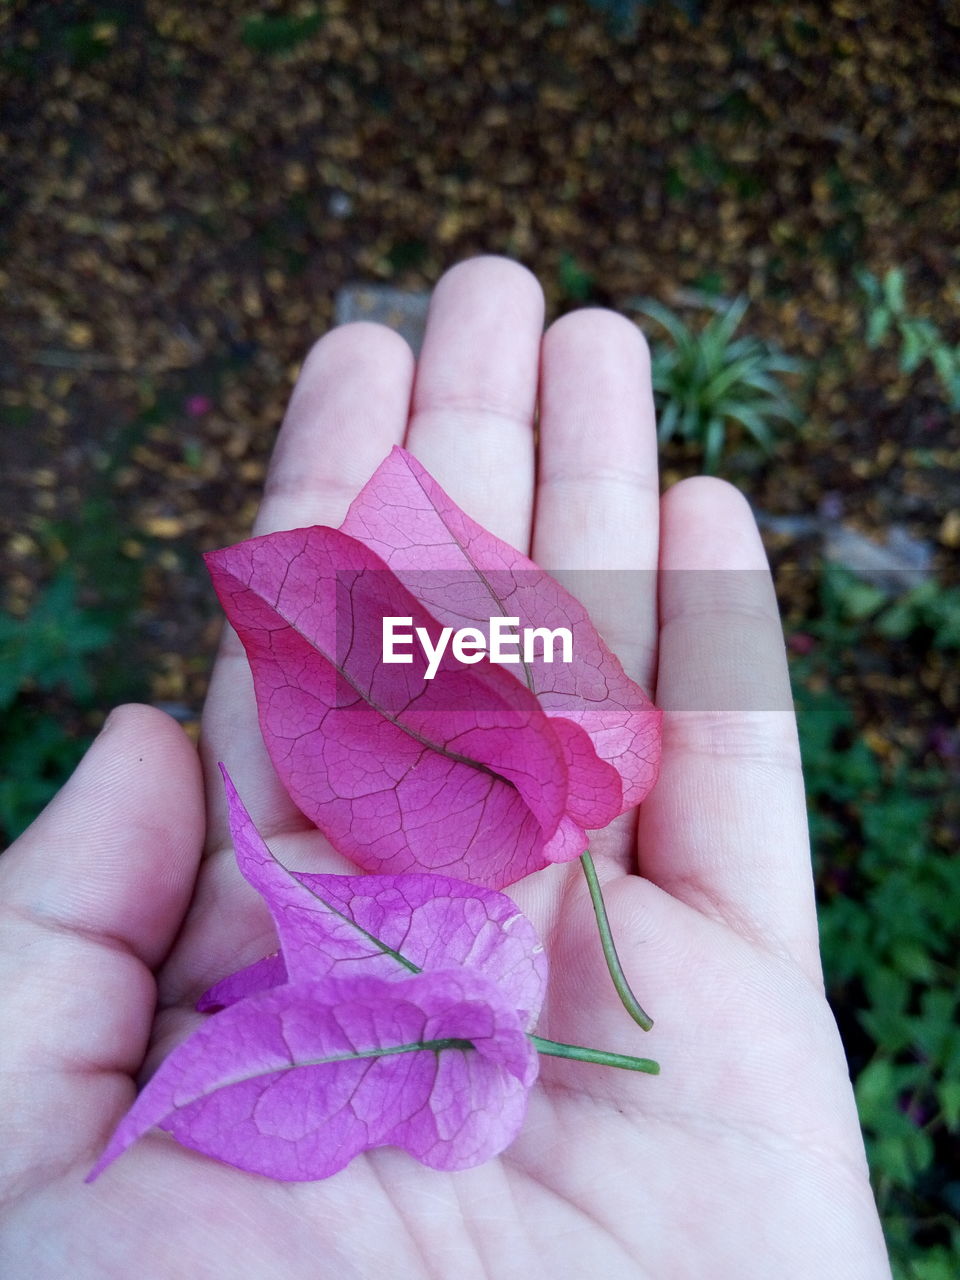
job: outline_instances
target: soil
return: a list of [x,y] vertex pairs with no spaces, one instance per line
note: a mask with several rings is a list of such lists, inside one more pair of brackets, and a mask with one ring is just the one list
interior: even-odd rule
[[[145,674],[147,694],[194,724],[219,621],[198,553],[246,534],[283,406],[305,350],[331,324],[337,290],[358,279],[423,291],[452,263],[475,252],[503,252],[525,261],[543,280],[551,316],[588,302],[634,311],[646,295],[688,312],[699,293],[750,297],[745,328],[807,361],[803,426],[761,462],[734,448],[724,468],[765,512],[804,515],[828,505],[855,529],[881,537],[893,521],[934,547],[936,573],[955,582],[960,531],[960,418],[948,412],[930,366],[902,376],[893,347],[866,349],[864,299],[853,270],[904,267],[911,309],[960,339],[960,170],[960,15],[949,3],[719,3],[630,5],[479,0],[307,4],[10,2],[0,12],[0,278],[4,316],[0,352],[0,557],[7,610],[22,616],[64,557],[87,555],[85,589],[94,600],[118,556],[139,568],[132,664]],[[956,722],[956,688],[930,667],[902,664],[897,697],[863,699],[859,717],[896,742],[904,704],[918,703],[939,721]],[[783,577],[787,625],[799,628],[814,596],[815,541],[769,535]],[[697,452],[672,446],[665,457],[665,482],[698,469]]]

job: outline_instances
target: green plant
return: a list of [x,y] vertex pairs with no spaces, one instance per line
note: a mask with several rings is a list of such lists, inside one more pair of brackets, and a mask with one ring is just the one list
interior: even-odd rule
[[932,647],[942,650],[960,649],[960,588],[944,588],[932,579],[915,588],[883,609],[877,619],[877,631],[884,636],[896,640],[903,640],[922,629],[929,632]]
[[833,568],[824,577],[821,586],[821,598],[825,608],[817,629],[820,636],[834,646],[850,643],[853,624],[868,623],[875,635],[886,640],[911,641],[939,650],[960,649],[960,587],[945,587],[935,579],[931,578],[897,596],[874,585],[861,581],[844,569]]
[[705,472],[715,473],[723,456],[730,427],[742,428],[765,452],[773,449],[775,421],[799,425],[799,412],[780,376],[800,372],[802,364],[766,342],[751,336],[734,337],[749,304],[742,296],[726,306],[706,300],[703,304],[715,313],[698,332],[690,327],[673,311],[654,299],[644,298],[634,301],[635,309],[665,330],[671,342],[651,342],[653,384],[659,417],[658,439],[664,444],[676,436],[702,447]]
[[254,14],[247,17],[242,26],[242,40],[248,47],[258,52],[271,55],[289,52],[303,44],[322,26],[324,19],[322,13],[313,10],[297,17],[280,14]]
[[859,734],[854,713],[835,693],[839,680],[857,672],[857,663],[895,634],[922,658],[924,647],[938,644],[938,626],[956,615],[956,593],[928,583],[896,601],[840,571],[830,570],[822,576],[819,617],[805,625],[817,643],[812,653],[792,663],[817,873],[825,976],[850,1059],[872,1174],[898,1280],[936,1280],[951,1274],[944,1263],[960,1249],[956,1169],[950,1166],[960,1128],[960,973],[955,944],[956,921],[960,916],[960,860],[941,834],[957,818],[951,808],[955,782],[943,768],[923,769],[878,752],[876,735]]
[[104,649],[112,638],[111,631],[77,603],[77,585],[71,572],[60,572],[40,596],[30,613],[23,620],[0,614],[0,711],[7,711],[13,704],[20,690],[29,685],[46,692],[62,687],[76,697],[88,698],[92,692],[89,658]]
[[29,614],[21,619],[0,613],[0,712],[3,716],[0,742],[6,767],[0,783],[0,827],[13,839],[46,803],[76,763],[85,745],[84,737],[67,735],[63,725],[44,713],[47,705],[38,695],[55,695],[68,706],[89,705],[94,695],[94,661],[114,640],[114,631],[79,602],[77,581],[69,570],[60,571],[41,594]]
[[19,700],[4,714],[0,743],[4,759],[4,771],[0,778],[0,834],[11,840],[21,833],[54,795],[79,761],[90,738],[90,734],[69,735],[62,724],[45,714],[28,700]]
[[899,369],[904,374],[913,374],[927,359],[932,364],[951,410],[960,410],[960,344],[953,346],[945,339],[937,325],[932,320],[912,315],[907,308],[904,271],[900,268],[890,268],[881,280],[865,269],[856,270],[855,277],[866,298],[867,344],[872,350],[881,347],[892,328],[900,339]]
[[0,612],[0,757],[5,762],[0,782],[0,836],[14,839],[61,786],[89,743],[107,705],[142,694],[141,679],[126,653],[141,589],[141,565],[120,552],[123,530],[116,523],[114,509],[104,493],[89,497],[76,520],[48,525],[40,532],[54,561],[63,560],[23,619]]
[[593,294],[595,286],[594,276],[578,262],[572,253],[566,252],[561,255],[558,265],[558,281],[563,295],[575,303],[584,303],[590,299]]

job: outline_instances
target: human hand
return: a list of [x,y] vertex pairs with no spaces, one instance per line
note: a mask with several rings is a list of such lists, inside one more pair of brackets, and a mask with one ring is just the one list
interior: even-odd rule
[[553,867],[508,890],[540,929],[552,970],[541,1035],[660,1060],[659,1078],[544,1057],[522,1134],[500,1159],[455,1175],[428,1170],[397,1149],[371,1150],[326,1182],[283,1184],[228,1168],[154,1134],[138,1143],[90,1187],[82,1181],[146,1074],[198,1020],[192,1004],[209,984],[275,946],[266,910],[233,863],[217,760],[225,761],[258,826],[281,861],[304,870],[350,869],[286,798],[262,746],[246,658],[232,634],[223,643],[205,711],[202,769],[181,729],[156,710],[128,707],[116,712],[61,795],[0,861],[0,1205],[0,1271],[13,1278],[230,1277],[520,1277],[871,1278],[889,1275],[840,1039],[823,995],[798,751],[776,605],[760,540],[744,499],[719,480],[685,480],[659,499],[648,359],[636,327],[612,313],[587,309],[562,318],[542,336],[543,296],[529,273],[501,259],[476,259],[451,270],[436,288],[420,363],[394,333],[368,324],[333,329],[309,354],[280,435],[256,532],[341,521],[351,499],[394,443],[404,443],[469,514],[551,570],[580,570],[575,587],[609,644],[665,710],[662,777],[641,811],[598,834],[592,847],[625,970],[657,1025],[647,1037],[624,1014],[603,963],[586,887],[576,863]]

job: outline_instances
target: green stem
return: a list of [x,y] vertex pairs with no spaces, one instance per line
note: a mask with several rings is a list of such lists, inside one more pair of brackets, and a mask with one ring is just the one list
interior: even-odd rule
[[529,1038],[539,1052],[546,1055],[589,1062],[651,1074],[659,1074],[660,1068],[656,1061],[548,1040],[531,1034]]
[[614,943],[597,873],[589,850],[585,850],[580,859],[589,890],[596,919],[605,961],[615,988],[624,1007],[637,1024],[644,1030],[650,1030],[654,1022],[644,1011],[630,987],[625,975]]

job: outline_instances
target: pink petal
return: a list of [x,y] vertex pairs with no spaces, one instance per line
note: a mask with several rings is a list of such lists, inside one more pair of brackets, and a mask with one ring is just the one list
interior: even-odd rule
[[[430,1167],[447,1170],[473,1167],[501,1152],[516,1136],[524,1116],[527,1092],[537,1075],[537,1055],[513,1011],[486,977],[467,971],[422,973],[398,982],[371,977],[331,978],[284,985],[248,998],[211,1017],[167,1058],[120,1124],[87,1180],[92,1180],[136,1140],[158,1124],[185,1145],[237,1167],[284,1181],[317,1180],[337,1172],[362,1150],[385,1145],[401,1146]],[[470,1041],[470,1048],[436,1046],[447,1040]],[[426,1042],[436,1047],[408,1049]]]
[[203,997],[202,1009],[227,1004],[289,977],[293,982],[333,974],[339,977],[368,974],[403,980],[414,970],[441,970],[463,965],[492,980],[528,1030],[534,1026],[544,998],[547,969],[545,953],[532,924],[505,895],[447,877],[418,874],[399,876],[343,876],[290,872],[274,858],[239,797],[226,770],[221,766],[227,796],[231,831],[241,872],[267,902],[275,921],[283,955],[241,971],[222,981]]
[[187,397],[184,403],[184,408],[189,417],[201,417],[208,413],[214,407],[214,403],[210,397],[202,394],[195,394]]
[[212,986],[197,1000],[196,1009],[200,1012],[212,1012],[235,1003],[242,999],[286,982],[288,977],[283,957],[280,953],[275,953],[229,975]]
[[447,652],[433,680],[424,680],[426,663],[417,645],[410,666],[382,663],[382,617],[408,616],[436,636],[437,625],[372,552],[338,531],[317,527],[256,538],[206,557],[218,594],[251,659],[265,741],[282,780],[299,807],[340,849],[368,871],[455,870],[469,881],[499,888],[550,862],[543,852],[564,817],[568,791],[566,736],[555,732],[536,699],[507,672],[488,661],[465,667]]

